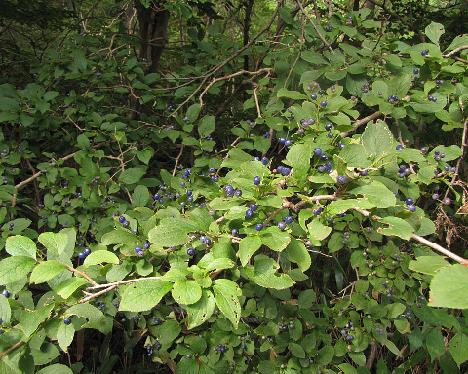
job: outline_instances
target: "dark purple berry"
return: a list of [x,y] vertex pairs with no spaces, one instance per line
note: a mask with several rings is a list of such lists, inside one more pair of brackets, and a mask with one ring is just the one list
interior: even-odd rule
[[187,249],[187,255],[191,257],[195,256],[196,252],[197,251],[193,248],[191,247]]
[[262,230],[263,228],[263,224],[261,223],[259,223],[255,225],[255,230],[258,231]]
[[286,227],[286,223],[284,221],[280,221],[277,226],[279,226],[277,227],[281,230],[284,230]]
[[63,319],[63,323],[66,325],[69,325],[71,322],[71,318],[67,317]]
[[255,176],[253,179],[253,183],[256,187],[257,186],[260,184],[261,180],[259,176]]

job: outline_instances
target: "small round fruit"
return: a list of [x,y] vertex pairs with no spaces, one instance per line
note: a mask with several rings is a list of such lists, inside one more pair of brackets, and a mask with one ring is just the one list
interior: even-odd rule
[[408,210],[411,212],[415,212],[416,210],[416,206],[411,204],[412,205],[408,205]]
[[191,247],[187,249],[187,255],[191,257],[195,256],[196,252],[197,251],[193,248]]
[[407,198],[405,201],[406,204],[408,205],[412,205],[414,204],[414,200],[411,198]]
[[258,231],[262,230],[263,228],[263,224],[261,223],[259,223],[255,225],[255,230]]
[[78,254],[78,258],[81,259],[87,258],[86,257],[86,255],[82,252],[81,252]]
[[323,153],[322,149],[320,148],[315,148],[314,153],[316,156],[321,156]]
[[2,292],[2,295],[7,298],[8,298],[12,295],[11,294],[8,290],[4,289]]
[[327,101],[321,101],[320,104],[320,106],[324,108],[325,107],[329,104],[328,103]]
[[119,218],[119,222],[123,224],[125,221],[126,223],[126,218],[124,216],[120,216]]
[[345,184],[346,182],[346,176],[342,175],[338,175],[337,178],[337,182],[340,184]]
[[325,128],[327,131],[331,131],[333,129],[333,125],[331,123],[327,123],[325,126]]
[[83,250],[83,254],[86,256],[87,256],[91,253],[91,249],[88,247],[87,247]]
[[293,216],[289,215],[288,217],[287,215],[284,219],[284,222],[288,224],[292,224],[294,221],[294,220]]
[[63,322],[65,325],[69,325],[72,321],[70,317],[67,317],[63,319]]
[[232,229],[231,234],[231,235],[236,237],[237,235],[238,237],[239,231],[236,229]]
[[253,183],[256,187],[257,186],[260,184],[261,180],[259,176],[255,176],[253,179]]
[[277,227],[281,230],[284,230],[286,227],[286,223],[284,221],[280,221],[277,226],[279,226]]
[[246,216],[246,219],[250,219],[253,215],[254,212],[250,209],[247,209],[245,216]]

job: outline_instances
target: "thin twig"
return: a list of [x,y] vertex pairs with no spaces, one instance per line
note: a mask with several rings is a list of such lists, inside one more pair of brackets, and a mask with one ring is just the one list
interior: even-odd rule
[[2,358],[10,353],[24,344],[26,343],[22,341],[19,341],[8,348],[4,351],[0,353],[0,359],[2,359]]
[[253,83],[254,88],[253,89],[253,94],[255,102],[257,112],[257,116],[258,118],[262,118],[262,117],[260,109],[259,102],[257,94],[258,85],[255,83]]
[[95,281],[89,276],[85,273],[79,270],[74,268],[71,266],[66,266],[66,267],[68,270],[81,276],[90,282],[94,285],[98,285],[99,284]]
[[81,299],[79,302],[80,303],[84,303],[103,294],[108,292],[117,287],[117,285],[112,285],[102,290],[92,294],[88,294],[90,295],[86,297]]
[[443,55],[445,57],[449,57],[463,50],[468,49],[468,45],[463,45],[456,48],[448,53]]
[[184,145],[181,145],[180,150],[175,160],[175,165],[173,171],[172,176],[175,176],[176,174],[176,173],[180,158],[182,154],[184,149]]
[[382,113],[380,111],[376,111],[370,115],[354,122],[353,129],[352,129],[348,131],[340,133],[342,137],[345,137],[356,131],[357,129],[371,121],[372,121],[380,117]]
[[311,17],[306,13],[302,5],[299,1],[300,0],[296,0],[296,2],[302,12],[310,21],[317,34],[322,41],[332,53],[333,51],[333,50],[330,44],[326,39],[321,33],[318,29]]
[[160,280],[163,278],[159,276],[155,276],[157,277],[151,277],[139,278],[128,280],[126,280],[111,282],[103,284],[96,284],[93,286],[87,287],[87,290],[91,290],[95,289],[106,288],[112,286],[117,286],[119,285],[133,283],[141,281],[150,280]]

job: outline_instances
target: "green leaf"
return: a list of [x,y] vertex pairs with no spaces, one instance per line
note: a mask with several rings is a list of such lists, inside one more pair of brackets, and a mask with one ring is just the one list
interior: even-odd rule
[[172,291],[172,295],[175,300],[178,304],[187,305],[193,304],[200,300],[202,296],[202,290],[198,282],[190,280],[180,280],[175,282]]
[[306,100],[307,98],[307,96],[299,92],[295,91],[290,91],[285,88],[280,88],[277,93],[277,97],[279,98],[286,97],[284,98],[297,99],[302,99]]
[[172,283],[158,280],[141,280],[143,281],[135,282],[125,287],[121,295],[121,300],[119,308],[120,311],[141,312],[149,310],[156,306],[160,302],[164,295],[168,293],[172,288]]
[[11,308],[8,299],[5,297],[0,297],[0,317],[4,324],[5,323],[9,323],[11,318]]
[[133,234],[127,231],[125,231],[121,229],[116,229],[118,230],[113,230],[108,232],[103,235],[101,239],[101,243],[105,245],[118,244],[125,244],[130,245],[137,244],[138,242],[138,237]]
[[449,351],[451,355],[458,367],[459,367],[468,360],[468,336],[463,333],[458,333],[453,336],[449,343]]
[[322,224],[318,218],[317,218],[307,225],[309,236],[312,240],[316,242],[318,241],[319,242],[323,240],[329,236],[332,231],[332,228],[324,225],[325,224]]
[[137,183],[143,176],[146,172],[147,171],[143,168],[133,167],[135,168],[130,168],[126,169],[121,173],[119,177],[119,181],[123,183],[128,185]]
[[170,217],[161,220],[159,225],[149,231],[148,236],[150,242],[155,244],[158,246],[166,247],[182,245],[188,241],[188,234],[192,232],[198,231],[199,227],[190,220],[177,217]]
[[0,284],[3,285],[19,281],[26,277],[35,265],[35,260],[30,257],[24,256],[15,256],[13,257],[9,257],[0,261]]
[[344,213],[345,212],[357,208],[366,209],[374,207],[370,202],[364,199],[347,199],[345,200],[338,200],[334,201],[327,206],[327,212],[332,215]]
[[441,331],[437,328],[433,328],[426,336],[425,342],[428,353],[431,357],[431,361],[433,361],[441,356],[445,353],[445,347],[444,338]]
[[300,358],[305,358],[305,354],[304,350],[299,344],[295,343],[289,343],[289,350],[292,354],[294,356]]
[[425,29],[425,33],[426,35],[434,44],[439,45],[439,42],[440,38],[445,32],[444,26],[442,24],[435,22],[431,22]]
[[58,233],[46,232],[39,235],[38,241],[46,247],[48,259],[55,259],[68,260],[69,258],[67,249],[68,237],[65,233]]
[[187,110],[186,115],[188,119],[190,122],[194,122],[198,117],[201,110],[201,108],[200,104],[196,103],[197,104],[192,104]]
[[89,282],[86,279],[82,278],[73,277],[73,278],[68,279],[60,283],[54,287],[54,291],[64,299],[68,299],[76,290],[84,285]]
[[66,269],[65,265],[55,260],[50,260],[43,262],[36,265],[31,274],[30,279],[30,283],[37,283],[35,284],[46,282],[53,278],[59,274],[65,269]]
[[355,374],[359,373],[357,371],[351,364],[347,363],[343,363],[343,364],[338,365],[338,368],[345,374]]
[[55,304],[52,303],[41,308],[31,311],[21,311],[21,312],[18,318],[19,322],[19,328],[23,331],[25,339],[29,338],[36,330],[42,322],[49,318],[50,314],[53,309]]
[[203,117],[198,128],[198,132],[200,136],[201,137],[205,137],[209,135],[215,131],[215,117],[211,115],[209,115]]
[[294,170],[294,175],[296,179],[300,180],[305,178],[310,167],[311,149],[310,144],[294,144],[289,150],[286,159],[288,163]]
[[405,240],[409,240],[414,232],[413,227],[405,220],[398,217],[388,216],[390,217],[384,217],[379,221],[388,225],[388,227],[384,228],[379,228],[377,231],[381,234],[388,236],[397,236]]
[[105,250],[97,250],[88,255],[83,263],[84,267],[87,267],[104,263],[117,264],[119,264],[119,258],[113,253],[109,251]]
[[202,324],[211,317],[214,311],[216,303],[215,298],[212,292],[208,290],[203,290],[202,297],[195,304],[189,305],[185,307],[188,317],[188,330],[198,326]]
[[392,153],[395,145],[395,141],[393,136],[385,122],[381,121],[377,121],[376,123],[372,123],[368,124],[362,136],[362,143],[368,155],[372,155],[374,157],[378,157],[383,155]]
[[36,251],[37,249],[35,244],[32,240],[27,237],[21,236],[12,236],[7,238],[5,246],[6,252],[13,256],[28,256],[36,260]]
[[149,161],[153,155],[154,154],[154,150],[151,148],[144,148],[146,149],[136,151],[137,158],[146,165],[148,165]]
[[377,181],[373,181],[369,184],[364,185],[350,191],[350,193],[357,195],[361,195],[365,197],[374,207],[381,208],[387,208],[392,207],[396,205],[396,199],[394,193],[388,189],[385,185]]
[[419,256],[415,260],[411,260],[409,264],[409,269],[416,272],[429,275],[435,275],[436,272],[442,268],[451,264],[447,261],[441,256]]
[[277,226],[271,226],[261,231],[260,238],[263,244],[267,246],[271,249],[275,251],[281,251],[286,248],[289,243],[291,242],[291,238],[288,232],[280,230]]
[[263,255],[260,255],[255,257],[254,270],[251,279],[257,284],[265,288],[279,289],[283,289],[291,287],[294,283],[290,276],[286,274],[276,274],[276,272],[279,268],[279,265],[271,258],[267,257]]
[[406,306],[400,303],[394,303],[386,305],[386,307],[388,312],[387,314],[389,318],[394,319],[395,319],[400,316],[405,312],[406,308]]
[[434,276],[430,284],[430,293],[429,306],[438,307],[462,309],[468,309],[468,298],[465,296],[468,289],[468,268],[460,264],[442,267]]
[[247,236],[240,241],[239,246],[239,250],[238,255],[241,262],[242,266],[246,266],[255,252],[260,248],[262,244],[262,240],[257,236]]
[[147,187],[142,185],[138,185],[135,189],[132,195],[132,203],[133,207],[142,207],[146,206],[150,197],[150,195],[149,191]]
[[369,160],[365,147],[361,144],[350,144],[346,146],[341,151],[339,155],[346,163],[348,167],[366,168],[371,165],[371,160]]
[[47,366],[36,372],[36,374],[73,374],[73,371],[68,367],[62,364],[52,364],[54,365]]
[[60,323],[57,332],[57,337],[58,343],[61,349],[65,352],[67,352],[67,349],[72,342],[74,337],[75,329],[73,325],[74,324],[70,324]]
[[296,263],[301,271],[304,272],[311,266],[311,259],[310,255],[302,241],[294,239],[287,247],[284,253],[287,259],[292,262]]
[[236,283],[232,281],[225,279],[218,279],[214,281],[213,289],[215,296],[216,305],[221,313],[228,319],[229,319],[235,328],[237,328],[241,315],[241,306],[238,297],[242,295],[242,292]]

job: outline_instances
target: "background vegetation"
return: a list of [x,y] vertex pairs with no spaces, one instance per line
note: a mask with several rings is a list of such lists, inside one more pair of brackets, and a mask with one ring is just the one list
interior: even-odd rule
[[467,195],[465,154],[467,145],[467,67],[466,3],[460,0],[224,0],[46,1],[0,0],[0,201],[1,247],[0,274],[0,373],[346,373],[465,373],[468,369],[468,340]]

